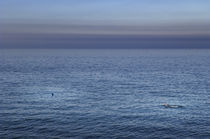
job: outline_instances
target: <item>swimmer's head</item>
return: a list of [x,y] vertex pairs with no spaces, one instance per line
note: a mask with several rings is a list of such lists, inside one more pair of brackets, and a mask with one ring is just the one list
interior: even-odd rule
[[169,106],[170,105],[166,103],[162,104],[165,106]]

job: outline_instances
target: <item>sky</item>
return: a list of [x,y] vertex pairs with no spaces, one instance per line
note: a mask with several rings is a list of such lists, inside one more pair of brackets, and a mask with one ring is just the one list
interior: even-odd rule
[[210,0],[0,0],[0,48],[210,48]]

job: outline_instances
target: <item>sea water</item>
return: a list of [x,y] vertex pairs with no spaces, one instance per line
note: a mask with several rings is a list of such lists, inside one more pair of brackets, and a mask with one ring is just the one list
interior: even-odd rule
[[[144,49],[134,50],[91,50],[55,49],[54,50],[38,49],[7,50],[1,49],[0,52],[0,137],[10,138],[17,137],[70,138],[68,137],[83,138],[151,138],[157,137],[166,138],[183,138],[187,137],[198,138],[210,138],[210,50],[195,49],[183,50],[148,50]],[[165,104],[180,106],[182,107],[165,107]]]

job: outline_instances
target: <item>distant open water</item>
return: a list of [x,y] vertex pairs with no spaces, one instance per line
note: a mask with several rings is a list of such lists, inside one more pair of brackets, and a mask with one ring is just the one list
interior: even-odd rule
[[[2,50],[0,52],[0,137],[10,138],[17,137],[31,137],[66,138],[70,137],[81,138],[153,138],[157,137],[166,138],[183,138],[187,137],[198,138],[210,138],[210,50],[103,50]],[[177,108],[163,107],[164,102],[165,104],[183,106]]]

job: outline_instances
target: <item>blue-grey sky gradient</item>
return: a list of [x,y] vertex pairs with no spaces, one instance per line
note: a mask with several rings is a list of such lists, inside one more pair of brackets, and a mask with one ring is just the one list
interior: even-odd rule
[[210,48],[210,1],[208,0],[144,0],[5,0],[0,2],[0,47],[3,48],[15,47],[52,48],[108,48],[187,48]]

